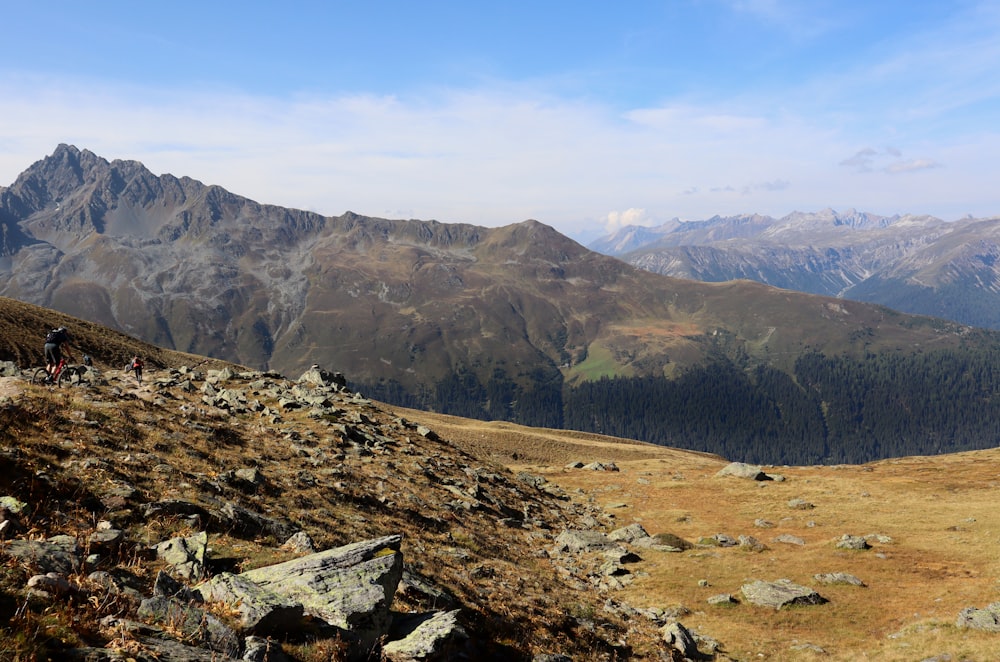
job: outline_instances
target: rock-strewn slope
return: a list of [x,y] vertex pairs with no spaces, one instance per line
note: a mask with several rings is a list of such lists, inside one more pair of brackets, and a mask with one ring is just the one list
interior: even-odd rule
[[0,400],[0,534],[4,563],[0,572],[0,659],[275,660],[363,659],[384,654],[387,659],[528,659],[536,655],[567,655],[575,659],[629,659],[677,653],[654,631],[667,617],[621,607],[607,593],[629,582],[625,549],[614,559],[583,557],[554,547],[558,537],[582,526],[610,531],[615,520],[594,505],[576,503],[539,475],[517,474],[463,452],[431,430],[391,415],[344,387],[343,377],[314,368],[294,382],[274,373],[192,369],[182,366],[148,373],[143,384],[118,371],[91,371],[82,386],[57,388],[30,386],[19,376],[0,377],[5,395]]

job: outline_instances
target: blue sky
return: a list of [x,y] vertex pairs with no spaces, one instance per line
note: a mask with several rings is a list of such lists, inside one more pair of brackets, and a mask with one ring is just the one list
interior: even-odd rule
[[39,2],[5,5],[4,39],[0,40],[0,187],[65,142],[106,157],[140,160],[156,174],[187,175],[263,202],[337,215],[349,210],[368,215],[499,225],[534,218],[584,242],[625,223],[652,225],[677,217],[690,221],[725,214],[858,209],[878,214],[928,213],[947,219],[1000,214],[1000,1],[638,0],[619,3],[545,1],[490,3],[425,1],[315,2]]

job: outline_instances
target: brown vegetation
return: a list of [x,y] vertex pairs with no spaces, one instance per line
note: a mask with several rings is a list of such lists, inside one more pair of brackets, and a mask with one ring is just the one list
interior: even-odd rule
[[[729,462],[719,457],[571,432],[526,428],[506,423],[485,423],[414,412],[408,413],[461,444],[506,460],[512,468],[536,471],[578,498],[595,502],[614,513],[619,526],[640,522],[651,534],[669,532],[691,542],[718,534],[755,536],[770,549],[754,553],[738,547],[694,549],[681,554],[645,553],[639,570],[647,573],[617,597],[637,607],[683,605],[694,612],[682,620],[687,626],[722,641],[735,659],[806,660],[843,660],[874,659],[901,662],[948,654],[954,659],[995,660],[1000,635],[955,628],[957,614],[968,606],[983,607],[1000,599],[1000,511],[996,506],[1000,485],[1000,449],[940,456],[899,458],[865,465],[766,468],[769,473],[785,476],[783,483],[715,476]],[[754,579],[769,581],[783,578],[817,589],[830,603],[776,612],[744,604],[733,607],[710,607],[707,598],[724,592],[739,596],[741,584]],[[843,535],[888,535],[891,543],[872,542],[872,550],[836,550],[836,541]],[[866,587],[819,585],[812,575],[844,571],[864,580]],[[563,468],[570,461],[617,463],[619,473]],[[815,505],[811,510],[792,510],[787,503],[797,497]],[[773,541],[783,533],[803,539],[804,546]],[[769,520],[774,528],[756,527],[756,520]],[[803,644],[811,644],[827,651],[822,656]]]
[[[370,456],[345,454],[326,422],[291,412],[279,424],[203,406],[198,395],[137,385],[113,366],[132,353],[146,355],[150,381],[170,367],[204,360],[156,349],[119,334],[26,306],[0,320],[0,358],[27,356],[31,364],[45,328],[70,322],[83,346],[105,366],[108,385],[55,389],[34,387],[14,378],[0,379],[0,492],[33,504],[24,535],[39,538],[64,532],[84,539],[104,517],[128,526],[129,543],[113,563],[148,584],[159,567],[142,552],[150,543],[191,530],[183,519],[142,520],[135,503],[110,505],[100,499],[109,484],[124,480],[137,487],[139,503],[168,498],[194,498],[228,470],[255,466],[267,480],[259,492],[225,494],[250,509],[294,519],[323,547],[390,533],[404,533],[404,555],[419,571],[456,594],[464,607],[467,626],[494,639],[496,654],[568,651],[578,660],[657,656],[654,627],[640,619],[626,621],[601,610],[608,597],[640,608],[685,606],[684,625],[721,642],[732,659],[910,661],[934,655],[971,660],[994,659],[1000,635],[955,628],[960,609],[1000,601],[1000,515],[995,502],[1000,483],[1000,450],[889,460],[862,466],[768,468],[787,480],[759,482],[715,474],[728,463],[724,458],[587,434],[529,428],[344,401],[344,415],[362,414],[392,432],[392,453]],[[467,466],[501,473],[511,485],[517,481],[499,465],[543,475],[564,489],[576,505],[603,509],[607,530],[639,521],[651,534],[670,533],[691,542],[718,534],[755,536],[768,547],[763,552],[701,545],[682,553],[641,551],[642,561],[629,567],[637,579],[628,589],[605,594],[569,588],[539,551],[549,547],[560,526],[574,526],[569,509],[559,518],[543,509],[561,507],[539,500],[539,513],[555,526],[547,535],[516,530],[498,537],[496,514],[474,510],[459,512],[443,507],[454,495],[441,486],[450,480],[468,480]],[[84,590],[55,608],[27,597],[22,588],[31,570],[7,559],[0,569],[0,659],[56,659],[61,647],[94,644],[135,647],[126,633],[101,628],[100,617],[128,613],[127,600],[87,594],[85,572],[72,577]],[[783,578],[816,588],[829,603],[774,612],[747,604],[713,608],[706,599],[720,593],[738,594],[743,582]],[[283,559],[277,540],[214,530],[210,537],[215,567],[248,568]],[[323,660],[335,641],[289,642],[288,651],[298,660]],[[844,551],[834,545],[843,534],[885,536],[868,550]],[[848,572],[865,581],[866,587],[817,585],[813,574]],[[618,473],[566,468],[567,462],[616,462]],[[443,441],[424,438],[399,421],[398,416],[433,429]],[[588,617],[604,622],[597,637],[586,625]],[[774,541],[782,533],[801,538],[802,545]],[[812,510],[791,509],[792,498],[812,503]],[[332,465],[315,464],[323,453],[336,458]]]

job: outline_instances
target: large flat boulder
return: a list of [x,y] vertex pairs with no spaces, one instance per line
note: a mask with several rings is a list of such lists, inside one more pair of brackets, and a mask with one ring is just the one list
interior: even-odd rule
[[381,637],[388,633],[391,622],[390,608],[393,597],[402,576],[403,562],[400,550],[402,535],[393,535],[342,546],[275,565],[244,572],[240,576],[273,593],[301,604],[305,612],[343,630],[355,645],[355,651],[372,651]]
[[826,599],[812,589],[794,583],[787,579],[780,579],[773,582],[759,581],[751,582],[742,586],[741,590],[746,600],[752,604],[778,609],[794,605],[816,605],[826,603]]

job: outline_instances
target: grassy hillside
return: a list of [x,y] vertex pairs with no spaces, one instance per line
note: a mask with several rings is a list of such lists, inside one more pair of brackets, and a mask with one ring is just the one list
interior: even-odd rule
[[[383,406],[345,392],[334,403],[337,414],[315,417],[306,410],[281,410],[264,385],[285,380],[258,375],[228,378],[225,387],[256,393],[271,413],[232,412],[205,403],[202,388],[187,389],[172,370],[200,359],[157,351],[96,327],[85,327],[80,338],[105,348],[102,362],[136,351],[158,359],[143,385],[113,369],[87,386],[56,389],[31,386],[15,376],[0,379],[0,493],[30,504],[15,530],[5,529],[0,555],[17,539],[67,534],[85,542],[105,521],[124,530],[127,539],[101,566],[145,593],[164,564],[147,553],[149,545],[200,528],[190,517],[144,517],[144,506],[174,499],[209,505],[222,500],[270,517],[294,521],[323,548],[387,533],[404,533],[403,553],[409,567],[450,594],[462,608],[462,622],[478,643],[477,659],[526,660],[539,653],[564,653],[578,660],[662,659],[667,653],[647,612],[666,613],[716,645],[715,660],[840,660],[993,659],[1000,634],[955,628],[959,611],[998,601],[1000,511],[994,505],[1000,478],[1000,450],[906,458],[856,466],[766,468],[776,480],[761,482],[717,475],[727,459],[596,435],[471,420]],[[81,568],[66,576],[74,590],[59,602],[28,594],[31,564],[6,557],[0,567],[0,660],[65,660],[68,648],[99,645],[138,658],[144,646],[135,633],[101,624],[104,617],[131,618],[136,606],[126,594],[112,598]],[[628,564],[630,583],[618,589],[589,583],[605,559],[600,554],[550,555],[555,538],[566,528],[608,532],[637,522],[652,534],[672,534],[694,545],[683,553],[634,548],[640,560]],[[293,555],[274,536],[208,525],[211,572],[255,568]],[[739,593],[744,582],[783,578],[816,588],[828,603],[777,611],[751,605]],[[318,636],[282,641],[288,656],[301,662],[338,659],[338,643]],[[32,346],[36,321],[50,327],[60,318],[42,313],[22,327],[7,318],[9,355]],[[814,575],[840,572],[855,575],[865,586],[821,584]],[[870,550],[837,549],[843,535],[868,536]],[[427,609],[421,598],[399,594],[396,610]],[[617,472],[566,468],[568,462],[616,464]],[[718,540],[752,536],[760,545],[718,546]],[[251,486],[233,479],[234,471],[254,469],[258,478]],[[720,593],[733,595],[739,602],[720,606],[707,601]],[[537,489],[523,477],[544,477],[550,487]],[[520,528],[501,523],[514,513],[526,520]]]

